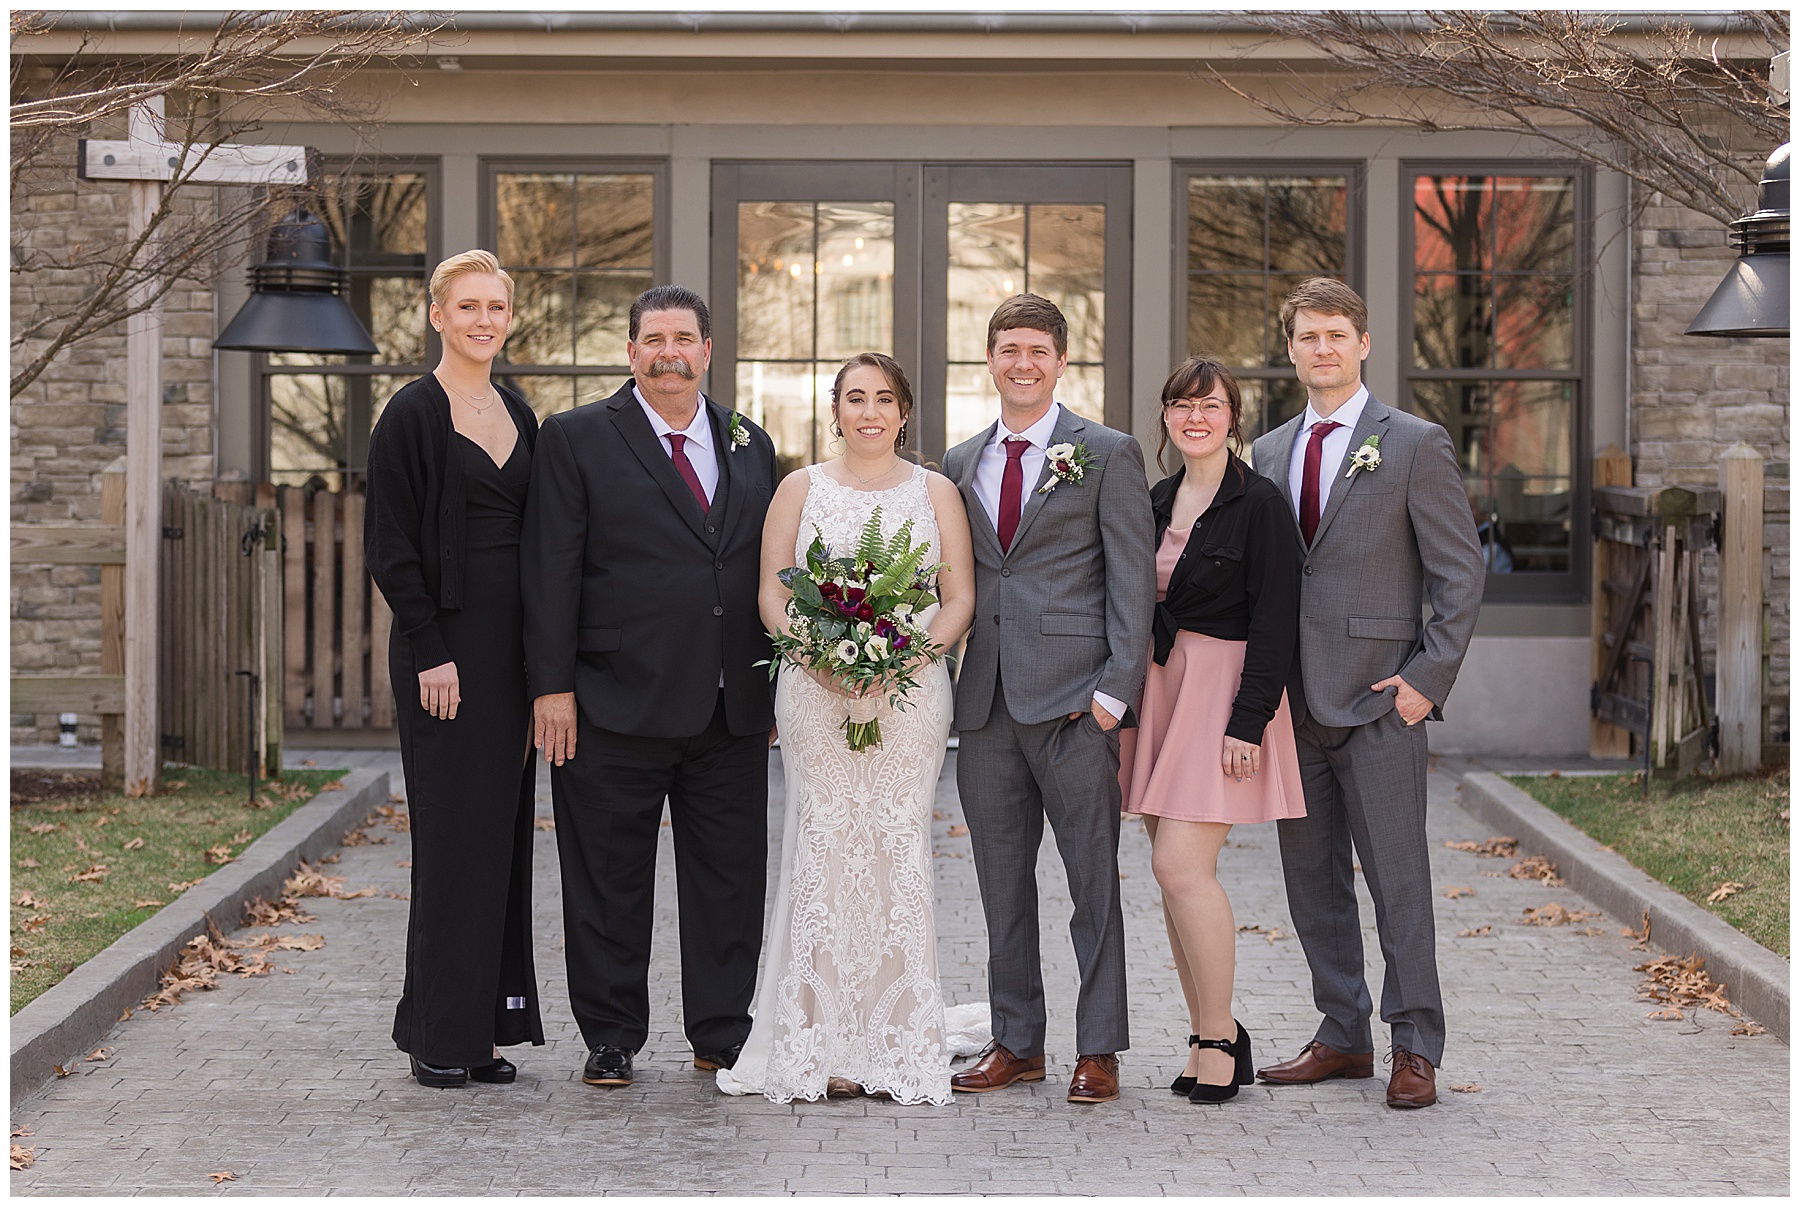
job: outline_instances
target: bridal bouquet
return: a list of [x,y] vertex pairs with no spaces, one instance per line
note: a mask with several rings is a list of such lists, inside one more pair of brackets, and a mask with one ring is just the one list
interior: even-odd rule
[[[915,671],[942,654],[930,647],[925,626],[918,622],[916,613],[937,602],[931,580],[941,564],[926,564],[930,543],[913,544],[910,519],[890,538],[883,538],[878,505],[864,527],[853,556],[833,557],[818,530],[802,565],[781,571],[777,577],[793,594],[787,605],[791,632],[773,637],[779,659],[770,665],[774,675],[782,658],[799,668],[822,672],[851,687],[866,690],[884,682],[891,690],[887,700],[898,708],[915,685]],[[850,749],[858,753],[882,742],[877,714],[881,698],[878,693],[852,699],[845,731]]]

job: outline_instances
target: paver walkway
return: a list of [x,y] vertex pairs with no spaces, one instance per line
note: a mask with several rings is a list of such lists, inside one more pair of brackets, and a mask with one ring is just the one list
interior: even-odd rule
[[[318,920],[296,929],[325,935],[322,951],[276,954],[286,973],[223,985],[156,1014],[140,1011],[106,1040],[114,1055],[46,1088],[12,1113],[38,1151],[32,1169],[11,1175],[14,1193],[169,1194],[645,1193],[1608,1194],[1788,1193],[1789,1049],[1771,1036],[1731,1037],[1732,1021],[1714,1013],[1679,1022],[1651,1021],[1617,920],[1545,930],[1517,923],[1525,906],[1585,904],[1568,890],[1489,876],[1508,864],[1442,848],[1442,840],[1488,836],[1455,805],[1454,766],[1432,772],[1430,826],[1437,888],[1473,887],[1474,896],[1438,902],[1440,949],[1451,1034],[1438,1108],[1401,1113],[1382,1106],[1384,1078],[1293,1088],[1248,1087],[1225,1106],[1193,1107],[1163,1088],[1179,1068],[1187,1026],[1166,948],[1144,832],[1128,823],[1122,849],[1134,1049],[1124,1057],[1122,1101],[1083,1108],[1063,1101],[1072,1050],[1073,979],[1064,881],[1050,845],[1040,866],[1051,1021],[1048,1081],[935,1108],[859,1100],[781,1105],[722,1096],[691,1066],[680,1026],[670,850],[663,847],[651,1032],[631,1088],[606,1090],[581,1085],[582,1045],[567,1012],[553,834],[539,834],[535,912],[549,1046],[510,1050],[522,1073],[513,1087],[417,1088],[389,1038],[408,906],[390,897],[308,901]],[[1239,942],[1239,1007],[1260,1064],[1295,1053],[1314,1027],[1304,959],[1289,929],[1272,826],[1240,828],[1222,863],[1244,933]],[[959,821],[952,757],[941,784],[936,832],[941,966],[949,1001],[981,998],[986,946],[966,837],[949,836]],[[345,848],[334,871],[356,886],[405,891],[408,837],[379,827],[389,843]],[[309,753],[319,766],[388,765],[399,788],[398,756],[386,752]],[[772,760],[772,816],[779,827],[780,769]],[[539,814],[549,815],[547,778],[541,778]],[[236,1173],[215,1189],[209,1172]],[[1487,924],[1490,936],[1456,937]]]

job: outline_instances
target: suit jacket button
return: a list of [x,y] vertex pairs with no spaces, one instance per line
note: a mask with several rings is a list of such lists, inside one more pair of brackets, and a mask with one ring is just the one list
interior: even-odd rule
[[723,561],[719,561],[715,563],[715,569],[720,570],[725,569]]
[[1314,568],[1309,564],[1303,565],[1303,573],[1309,576],[1314,573]]
[[708,533],[716,533],[716,526],[709,524],[707,528]]
[[723,606],[715,605],[712,610],[713,614],[717,617],[723,615]]
[[998,613],[993,616],[993,622],[998,626],[1001,622],[1001,617]]
[[1002,577],[1009,577],[1011,572],[1009,568],[1002,568],[1000,573]]

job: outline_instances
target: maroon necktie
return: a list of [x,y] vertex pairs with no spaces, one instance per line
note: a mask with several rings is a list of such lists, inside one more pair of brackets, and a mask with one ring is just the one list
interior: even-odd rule
[[1327,434],[1343,425],[1333,421],[1320,421],[1311,426],[1309,442],[1305,452],[1302,487],[1299,511],[1299,520],[1305,544],[1310,547],[1314,540],[1320,517],[1320,474],[1323,445]]
[[[710,504],[696,471],[682,448],[689,438],[680,433],[667,433],[666,437],[670,443],[674,467],[686,483],[699,503],[703,512],[709,510]],[[1316,464],[1317,456],[1312,454],[1308,465]]]
[[1008,551],[1017,530],[1022,511],[1023,474],[1021,458],[1031,442],[1021,437],[1007,437],[1003,443],[1008,458],[1003,472],[997,528],[997,532],[1003,552]]

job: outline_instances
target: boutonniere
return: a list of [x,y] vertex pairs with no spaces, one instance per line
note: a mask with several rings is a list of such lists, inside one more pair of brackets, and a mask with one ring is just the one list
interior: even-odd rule
[[744,427],[741,414],[734,409],[730,413],[727,428],[729,451],[734,452],[739,448],[749,445],[750,439],[748,432]]
[[1091,456],[1084,444],[1073,444],[1065,442],[1050,446],[1047,450],[1047,460],[1052,476],[1039,490],[1039,494],[1047,494],[1063,483],[1073,483],[1078,484],[1082,481],[1086,467],[1091,463]]
[[1352,478],[1359,470],[1374,471],[1381,465],[1381,458],[1379,450],[1380,438],[1379,434],[1372,434],[1366,438],[1362,445],[1356,449],[1351,458],[1349,468],[1345,475],[1346,479]]

